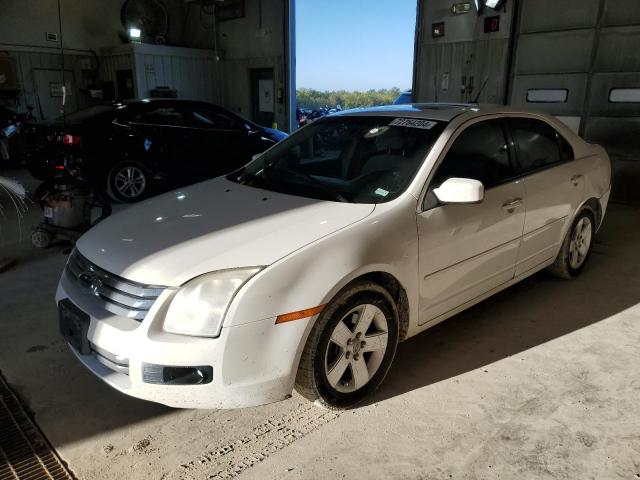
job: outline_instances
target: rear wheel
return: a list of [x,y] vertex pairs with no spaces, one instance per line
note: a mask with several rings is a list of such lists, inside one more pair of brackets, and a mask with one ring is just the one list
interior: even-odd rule
[[314,326],[303,352],[296,380],[296,390],[311,401],[318,401],[329,408],[340,409],[352,407],[373,393],[381,384],[388,371],[396,351],[398,339],[398,313],[392,298],[384,288],[372,282],[359,282],[339,293],[333,301],[326,307]]
[[595,234],[595,218],[591,209],[585,207],[579,212],[566,236],[557,258],[554,263],[547,269],[550,273],[561,278],[570,279],[580,274],[584,268],[591,252]]
[[109,187],[112,194],[119,200],[126,202],[136,202],[146,197],[151,189],[151,180],[148,171],[141,165],[134,162],[125,162],[114,167],[109,174]]

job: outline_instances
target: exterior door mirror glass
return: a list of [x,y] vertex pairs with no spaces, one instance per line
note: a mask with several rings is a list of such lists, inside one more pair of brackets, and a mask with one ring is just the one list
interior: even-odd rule
[[440,185],[440,187],[434,189],[433,192],[437,198],[442,203],[449,204],[480,203],[484,198],[484,185],[479,180],[464,178],[449,178]]

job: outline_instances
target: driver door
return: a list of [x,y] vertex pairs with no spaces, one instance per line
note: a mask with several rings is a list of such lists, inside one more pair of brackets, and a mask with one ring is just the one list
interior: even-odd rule
[[[420,308],[419,316],[420,324],[424,324],[482,295],[514,278],[515,266],[522,235],[525,215],[523,182],[517,178],[512,160],[512,151],[507,142],[501,119],[476,122],[465,128],[456,138],[437,169],[424,200],[423,210],[417,217],[419,242]],[[432,191],[451,177],[477,179],[485,186],[485,199],[477,204],[440,204]]]

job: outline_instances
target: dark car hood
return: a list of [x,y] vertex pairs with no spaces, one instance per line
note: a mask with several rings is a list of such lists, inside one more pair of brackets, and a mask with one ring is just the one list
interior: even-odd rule
[[277,142],[278,142],[288,137],[288,134],[282,131],[276,129],[265,127],[261,127],[266,134],[267,134],[273,139]]

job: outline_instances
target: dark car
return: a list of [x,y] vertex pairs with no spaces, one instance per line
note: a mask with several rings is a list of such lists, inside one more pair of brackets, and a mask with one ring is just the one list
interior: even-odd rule
[[144,100],[97,106],[68,115],[53,122],[34,124],[29,129],[31,150],[27,155],[27,166],[31,174],[38,179],[47,180],[71,162],[78,167],[85,178],[98,187],[103,188],[120,200],[127,202],[137,201],[152,194],[211,178],[233,171],[251,160],[252,156],[265,150],[287,136],[284,132],[257,125],[227,110],[209,103],[183,100]]

